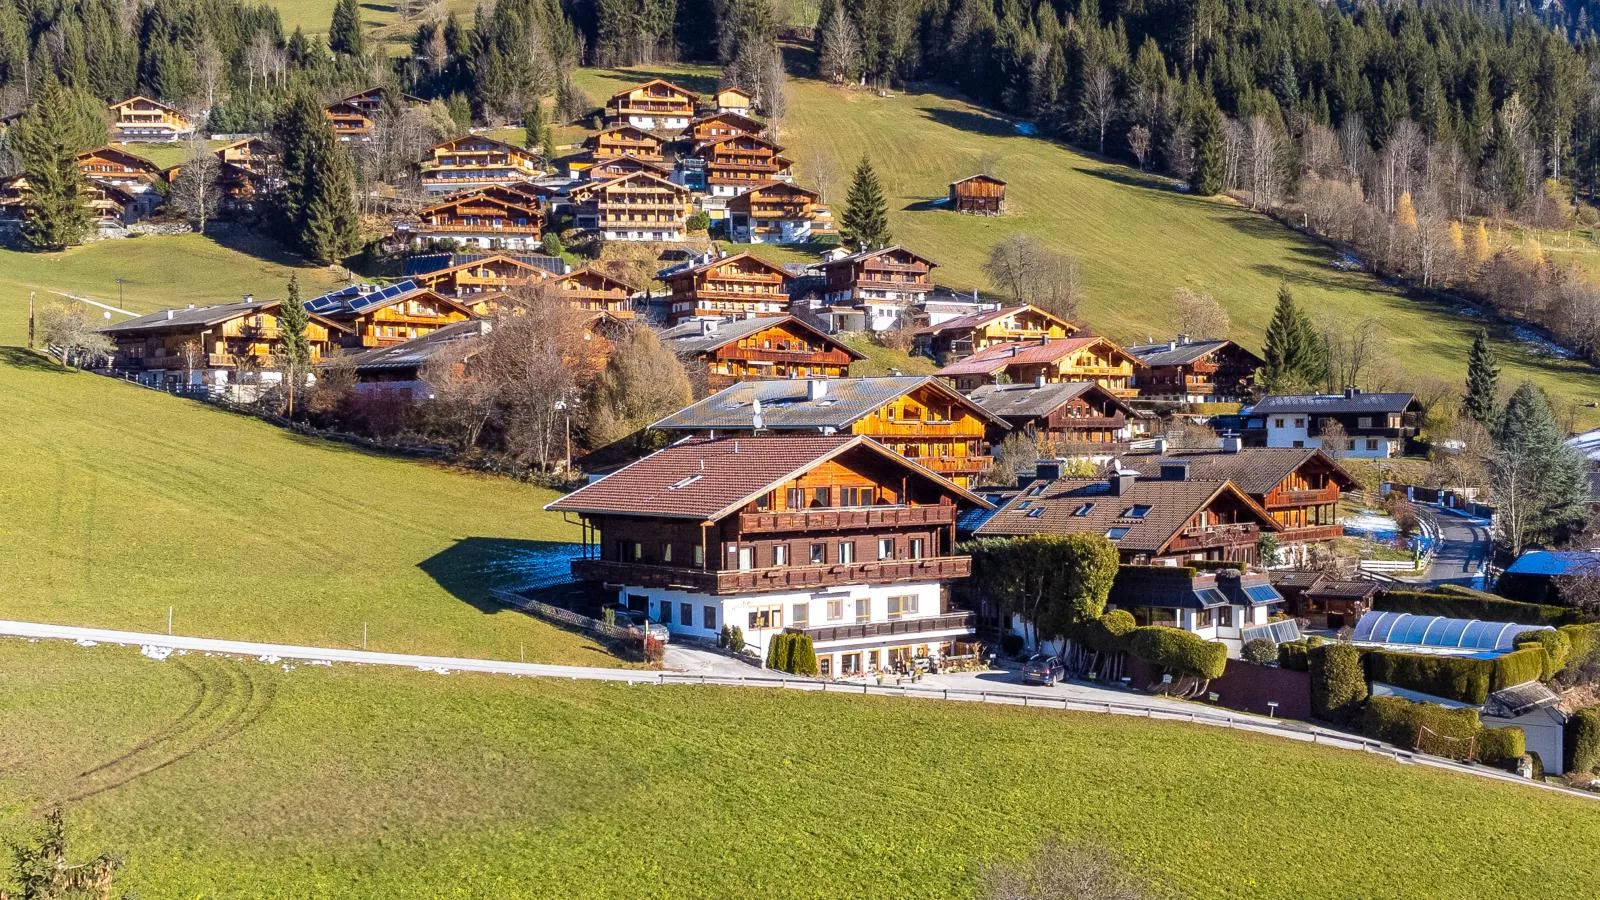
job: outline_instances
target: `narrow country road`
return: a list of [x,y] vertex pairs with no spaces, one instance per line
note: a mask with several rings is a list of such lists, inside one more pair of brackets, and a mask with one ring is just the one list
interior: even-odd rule
[[1453,584],[1478,589],[1484,589],[1484,571],[1489,557],[1491,536],[1488,521],[1440,509],[1433,517],[1440,530],[1438,550],[1429,569],[1418,581],[1432,585]]

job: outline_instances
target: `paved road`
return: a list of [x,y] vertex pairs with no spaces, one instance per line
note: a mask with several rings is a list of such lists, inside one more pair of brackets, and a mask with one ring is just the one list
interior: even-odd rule
[[1440,531],[1438,550],[1429,569],[1418,581],[1431,584],[1455,584],[1480,589],[1484,587],[1484,568],[1488,560],[1491,537],[1488,521],[1441,510],[1432,516]]

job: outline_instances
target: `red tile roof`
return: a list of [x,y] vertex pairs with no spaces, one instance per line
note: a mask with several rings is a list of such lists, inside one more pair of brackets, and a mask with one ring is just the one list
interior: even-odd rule
[[1001,371],[1012,365],[1052,363],[1084,347],[1107,340],[1099,336],[1078,336],[1044,341],[1010,342],[994,345],[967,358],[942,369],[937,373],[940,377],[961,375],[990,374]]

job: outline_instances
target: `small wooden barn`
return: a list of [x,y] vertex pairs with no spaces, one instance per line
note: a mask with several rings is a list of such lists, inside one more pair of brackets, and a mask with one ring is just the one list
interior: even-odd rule
[[977,174],[951,183],[949,187],[949,200],[951,208],[960,213],[983,215],[999,215],[1005,213],[1006,182],[996,177],[984,174]]

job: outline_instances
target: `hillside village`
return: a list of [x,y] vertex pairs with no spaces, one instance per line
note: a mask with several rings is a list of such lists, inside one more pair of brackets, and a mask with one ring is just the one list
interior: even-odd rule
[[[1480,250],[1468,235],[1555,221],[1533,196],[1496,181],[1469,210],[1433,193],[1444,139],[1395,162],[1408,111],[1352,149],[1319,90],[1267,107],[1296,66],[1229,112],[1194,116],[1139,106],[1167,64],[1140,49],[1098,107],[1092,96],[1118,45],[1098,24],[1029,23],[1047,75],[1051,34],[1068,29],[1080,145],[1171,170],[1186,202],[1228,204],[1261,229],[1294,228],[1341,254],[1375,255],[1379,240],[1328,197],[1362,183],[1332,159],[1408,172],[1384,217],[1391,255],[1363,264],[1432,314],[1474,316],[1470,351],[1447,350],[1448,378],[1386,353],[1379,323],[1329,318],[1301,282],[1281,276],[1261,338],[1232,322],[1226,284],[1174,290],[1165,330],[1139,335],[1085,302],[1080,261],[1031,233],[981,232],[985,288],[945,276],[950,243],[899,223],[933,209],[950,230],[1004,225],[1035,201],[1000,157],[937,173],[945,193],[898,208],[880,158],[811,159],[785,105],[793,53],[840,97],[889,95],[916,63],[871,58],[855,4],[826,2],[815,26],[778,28],[766,3],[730,3],[716,78],[628,56],[604,29],[589,47],[561,4],[514,0],[478,10],[469,38],[455,16],[404,9],[416,36],[402,55],[371,47],[356,3],[339,0],[328,35],[269,36],[240,11],[227,55],[250,84],[201,105],[170,62],[143,63],[125,98],[50,77],[0,124],[9,160],[0,188],[0,236],[48,260],[120,243],[157,256],[179,236],[285,248],[281,288],[174,303],[35,291],[26,299],[26,347],[1,360],[31,405],[58,388],[21,381],[60,374],[107,411],[95,430],[149,415],[142,437],[180,446],[120,466],[117,479],[200,482],[217,421],[237,440],[328,450],[330,462],[267,472],[275,502],[254,498],[256,472],[206,502],[247,508],[215,546],[119,532],[204,572],[236,530],[273,571],[300,570],[312,587],[216,582],[228,613],[189,632],[174,600],[161,630],[69,604],[0,619],[0,662],[35,708],[0,712],[0,759],[41,757],[37,723],[77,705],[127,753],[95,767],[100,738],[62,732],[75,761],[17,776],[27,803],[0,803],[0,835],[45,835],[12,845],[28,898],[32,868],[69,873],[91,897],[113,897],[113,882],[205,894],[212,864],[139,835],[121,798],[169,768],[218,783],[216,799],[186,782],[180,796],[225,823],[245,809],[326,795],[337,821],[357,783],[407,768],[426,800],[380,798],[342,854],[405,813],[427,820],[403,843],[504,860],[516,883],[417,853],[471,895],[812,895],[818,891],[1007,897],[1250,894],[1232,874],[1065,823],[980,825],[982,853],[875,881],[808,842],[818,872],[706,873],[580,875],[627,831],[588,817],[637,816],[641,837],[725,862],[747,860],[723,828],[760,832],[783,792],[841,790],[896,821],[945,814],[874,792],[927,791],[950,771],[983,785],[985,766],[1028,754],[1039,726],[1049,772],[1013,761],[1006,792],[1081,799],[1052,748],[1080,740],[1105,767],[1138,769],[1126,747],[1162,746],[1151,765],[1198,775],[1236,749],[1284,780],[1284,809],[1348,801],[1367,825],[1394,814],[1352,774],[1327,774],[1306,750],[1426,771],[1407,802],[1428,819],[1431,792],[1484,789],[1506,808],[1572,802],[1514,840],[1591,827],[1600,780],[1600,435],[1585,410],[1506,370],[1494,332],[1531,328],[1592,376],[1594,297],[1578,275]],[[303,851],[253,865],[315,873],[248,877],[260,891],[406,896],[423,884],[391,861],[351,863]],[[405,565],[476,616],[434,619],[372,577],[360,541],[407,542],[437,515],[449,537]],[[1104,816],[1146,817],[1170,850],[1193,815],[1119,781]],[[332,641],[295,628],[348,599],[320,566],[358,570],[374,592]],[[506,774],[508,805],[552,791],[540,825],[485,807],[507,758],[522,753],[548,775]],[[1499,817],[1492,801],[1455,824],[1417,825],[1413,851],[1432,860],[1435,827],[1483,840]],[[1328,890],[1422,895],[1355,867],[1336,847]],[[738,804],[704,794],[709,765],[778,766],[737,786]],[[827,729],[856,729],[876,755],[826,767]],[[589,98],[572,79],[583,53],[607,64],[619,90]],[[210,769],[247,741],[271,763],[251,776]],[[453,816],[516,833],[485,848],[454,833]],[[1577,172],[1534,191],[1586,213]],[[49,606],[63,576],[15,576]],[[99,688],[62,654],[81,647],[105,674]],[[159,565],[125,572],[160,606]],[[1538,313],[1479,295],[1540,292]],[[1475,872],[1447,893],[1487,892],[1499,875]],[[88,862],[82,837],[134,849]],[[31,484],[1,496],[34,506],[52,489]],[[385,627],[410,618],[410,644],[384,645]],[[906,848],[891,841],[869,849],[893,869]],[[176,722],[146,719],[199,690]],[[103,707],[111,684],[130,696],[121,714]],[[954,743],[976,730],[1010,749]],[[285,811],[288,833],[327,835]],[[793,801],[818,823],[841,811]],[[1270,163],[1306,180],[1243,172]],[[654,829],[693,818],[682,841]],[[1514,151],[1542,159],[1530,129]],[[406,678],[456,673],[439,689]]]

